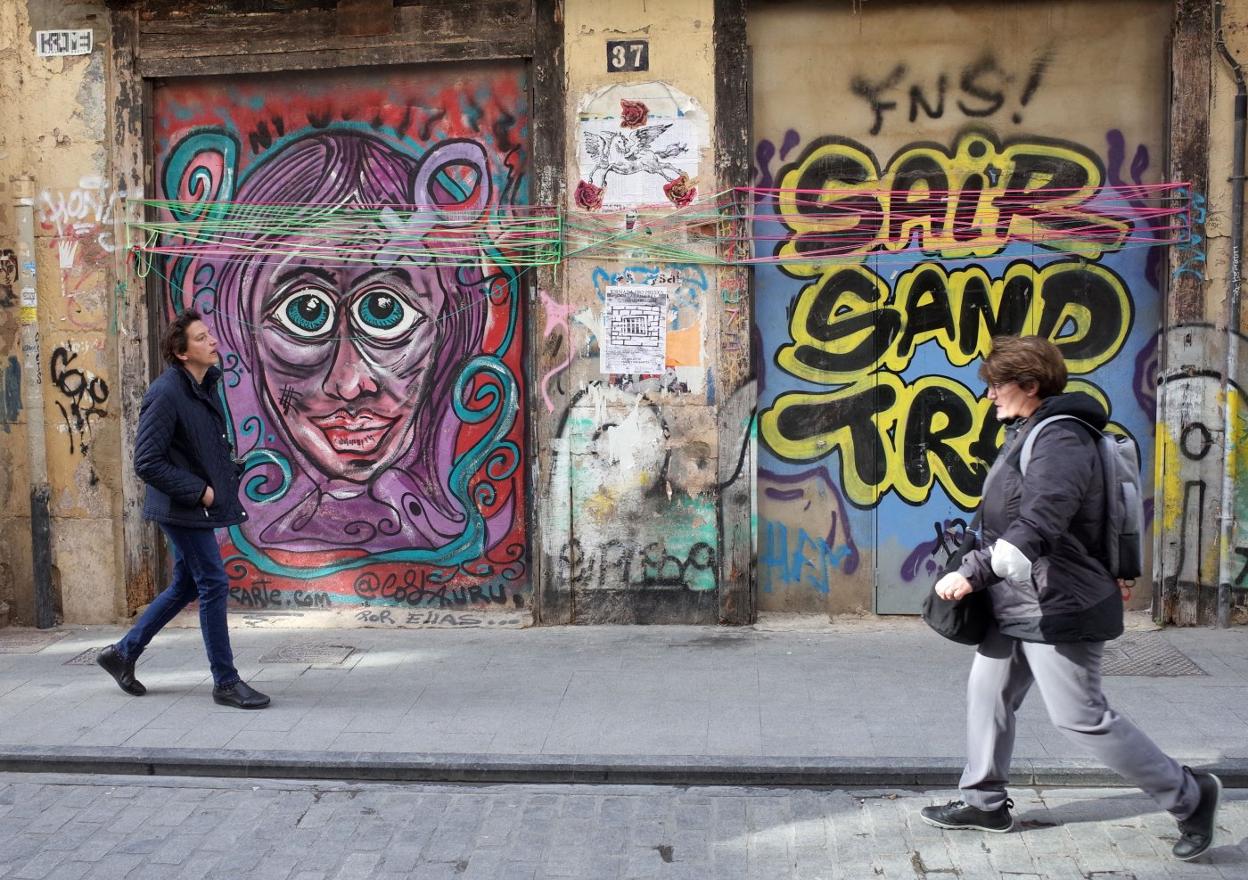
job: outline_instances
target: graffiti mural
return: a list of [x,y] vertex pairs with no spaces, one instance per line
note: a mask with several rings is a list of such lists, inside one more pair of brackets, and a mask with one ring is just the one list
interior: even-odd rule
[[223,547],[239,605],[293,608],[348,603],[439,606],[449,594],[481,606],[502,601],[514,609],[527,604],[521,357],[524,270],[508,257],[506,208],[525,203],[528,111],[523,73],[503,66],[458,71],[350,72],[259,81],[221,78],[165,86],[157,92],[157,136],[161,218],[171,229],[153,269],[161,274],[171,310],[198,307],[220,340],[233,442],[245,465],[243,488],[249,521],[230,530]]
[[[1152,231],[1134,229],[1109,185],[1104,163],[1093,151],[1074,143],[1034,138],[1003,143],[987,130],[967,130],[945,149],[926,143],[906,147],[883,163],[865,147],[842,137],[813,140],[777,173],[772,220],[758,223],[766,237],[777,241],[778,269],[766,269],[765,291],[793,290],[789,307],[761,320],[764,350],[771,363],[759,411],[764,466],[826,466],[849,504],[872,510],[895,531],[897,563],[880,561],[877,578],[910,582],[933,567],[915,561],[936,551],[948,528],[975,507],[1002,433],[973,371],[996,334],[1035,333],[1055,340],[1067,358],[1074,388],[1082,388],[1104,402],[1116,424],[1148,445],[1152,401],[1120,411],[1130,398],[1112,406],[1113,374],[1146,344],[1156,323],[1156,297],[1140,301],[1146,265],[1139,245]],[[760,558],[775,559],[771,524],[760,536]],[[932,513],[917,519],[907,510],[935,503]],[[773,503],[761,495],[764,522]],[[816,200],[799,194],[824,191]]]
[[[761,609],[914,613],[979,503],[984,478],[1004,436],[975,371],[996,334],[1038,334],[1054,340],[1068,360],[1072,388],[1088,392],[1105,405],[1112,429],[1131,434],[1144,454],[1145,494],[1151,496],[1161,295],[1168,246],[1182,249],[1185,271],[1202,272],[1202,206],[1197,195],[1163,179],[1165,43],[1171,10],[1155,0],[1120,0],[1111,7],[1081,0],[1065,4],[1039,29],[1029,7],[968,0],[955,15],[931,15],[911,6],[867,6],[857,14],[826,4],[774,4],[751,14],[748,31],[753,57],[755,307],[753,343],[759,370],[757,546]],[[1130,58],[1128,78],[1108,82],[1103,74],[1104,57]]]

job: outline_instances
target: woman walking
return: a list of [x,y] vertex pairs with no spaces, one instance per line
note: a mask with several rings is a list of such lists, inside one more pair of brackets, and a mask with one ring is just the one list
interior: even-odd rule
[[[1063,733],[1152,797],[1178,820],[1180,835],[1172,854],[1187,861],[1202,855],[1212,844],[1221,784],[1214,774],[1191,771],[1164,753],[1137,727],[1110,708],[1101,690],[1101,666],[1104,644],[1124,632],[1121,588],[1105,567],[1105,485],[1094,432],[1104,429],[1108,417],[1099,402],[1083,392],[1063,393],[1068,373],[1060,350],[1045,338],[997,336],[979,371],[999,419],[1006,424],[1006,440],[986,478],[981,502],[982,528],[979,548],[967,553],[958,570],[945,575],[933,587],[943,598],[958,599],[974,590],[989,590],[995,623],[977,650],[967,685],[967,762],[959,784],[962,799],[921,810],[922,820],[939,828],[1007,832],[1014,826],[1006,786],[1014,742],[1016,713],[1034,682],[1052,720]],[[1025,437],[1044,419],[1057,415],[1075,416],[1048,424],[1036,437],[1024,478],[1018,461]]]

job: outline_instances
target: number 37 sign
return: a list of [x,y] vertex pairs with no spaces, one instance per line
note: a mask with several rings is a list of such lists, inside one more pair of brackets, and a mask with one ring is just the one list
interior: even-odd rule
[[627,41],[607,41],[607,72],[625,72],[644,71],[648,70],[648,40],[631,40]]

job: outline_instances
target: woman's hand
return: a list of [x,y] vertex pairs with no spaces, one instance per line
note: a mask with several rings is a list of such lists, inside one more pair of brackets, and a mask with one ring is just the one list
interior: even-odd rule
[[205,489],[203,494],[201,497],[201,503],[203,507],[208,508],[212,506],[215,497],[212,486],[208,485]]
[[974,588],[966,577],[955,571],[947,574],[938,580],[933,589],[937,595],[946,600],[958,600],[972,592]]

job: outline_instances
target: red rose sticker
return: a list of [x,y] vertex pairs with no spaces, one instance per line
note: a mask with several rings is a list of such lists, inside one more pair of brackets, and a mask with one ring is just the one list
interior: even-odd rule
[[667,198],[676,206],[682,208],[687,206],[696,198],[697,189],[684,172],[680,176],[664,185],[663,190]]
[[596,186],[589,182],[582,180],[577,185],[574,196],[575,204],[580,207],[587,210],[600,210],[606,186],[600,187]]
[[620,126],[625,129],[638,128],[644,126],[648,119],[648,108],[643,102],[621,99],[621,119]]

